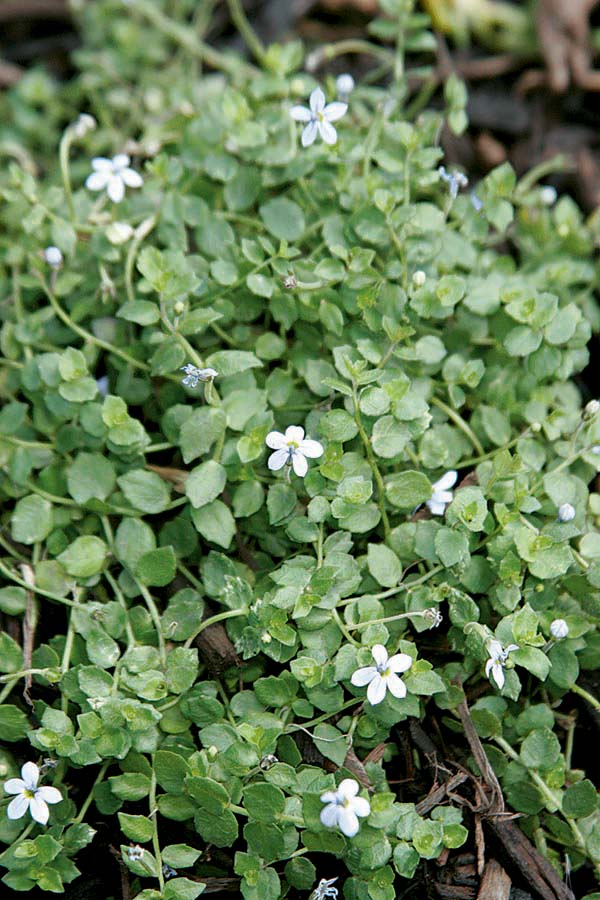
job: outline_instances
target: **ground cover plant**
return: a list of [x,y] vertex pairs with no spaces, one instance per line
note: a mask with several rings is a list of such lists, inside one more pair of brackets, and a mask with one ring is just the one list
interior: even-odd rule
[[407,0],[382,0],[371,48],[380,66],[363,84],[327,71],[339,48],[307,55],[300,41],[264,47],[233,0],[229,8],[254,58],[220,52],[202,41],[205,14],[192,3],[99,0],[78,4],[84,45],[74,54],[80,75],[62,87],[35,70],[3,98],[2,152],[11,160],[0,175],[1,396],[0,669],[0,833],[4,891],[63,892],[83,873],[91,850],[122,875],[121,897],[192,900],[203,892],[234,891],[249,900],[303,897],[387,900],[403,896],[467,847],[485,878],[503,846],[514,881],[544,897],[571,897],[569,878],[591,899],[600,864],[600,812],[593,771],[582,769],[574,701],[597,713],[600,703],[589,688],[599,663],[600,498],[593,486],[600,464],[600,402],[582,397],[574,379],[589,363],[588,342],[600,319],[595,299],[597,222],[543,184],[558,161],[547,162],[518,180],[507,163],[474,185],[443,161],[441,129],[465,130],[465,87],[454,75],[446,82],[444,109],[428,109],[428,19]]

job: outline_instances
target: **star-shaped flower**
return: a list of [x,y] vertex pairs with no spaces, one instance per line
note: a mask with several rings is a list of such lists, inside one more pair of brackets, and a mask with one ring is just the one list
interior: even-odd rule
[[63,798],[59,790],[50,786],[38,786],[40,771],[37,765],[32,762],[26,762],[21,769],[21,778],[12,778],[7,780],[3,786],[6,793],[16,795],[11,801],[7,809],[7,815],[9,819],[14,820],[21,818],[28,810],[34,820],[40,824],[44,825],[48,822],[49,816],[48,804],[55,804],[61,802]]
[[443,475],[439,480],[432,485],[432,495],[430,499],[426,501],[426,505],[429,509],[432,515],[443,515],[445,511],[446,505],[452,502],[453,496],[451,489],[457,481],[457,472],[454,470],[450,470]]
[[327,805],[321,810],[320,817],[322,824],[328,827],[338,827],[346,837],[352,837],[356,835],[359,829],[358,817],[367,817],[370,813],[370,805],[368,800],[357,796],[360,788],[358,782],[353,779],[343,779],[336,791],[328,791],[322,794],[320,800]]
[[323,446],[317,441],[304,438],[304,429],[299,426],[289,426],[284,434],[277,431],[270,432],[266,438],[266,445],[276,451],[270,455],[267,465],[270,470],[278,470],[287,464],[292,466],[296,475],[303,477],[307,474],[308,467],[307,458],[319,458],[323,453]]
[[488,679],[492,677],[501,691],[505,683],[504,668],[508,660],[509,654],[514,650],[520,649],[517,644],[509,644],[505,649],[499,641],[494,639],[489,641],[488,646],[490,657],[486,663],[485,672]]
[[138,188],[142,186],[143,180],[139,173],[130,168],[130,157],[126,154],[118,154],[111,159],[100,157],[92,159],[92,167],[94,171],[87,177],[85,185],[89,190],[96,191],[106,190],[109,197],[113,202],[118,203],[123,199],[125,192],[125,187]]
[[407,693],[406,684],[398,677],[398,673],[406,672],[412,665],[413,661],[409,655],[402,653],[389,657],[386,649],[382,644],[377,644],[371,649],[375,665],[356,669],[351,678],[351,683],[355,686],[361,687],[367,685],[367,699],[372,706],[382,702],[388,689],[396,698],[404,698]]
[[309,108],[297,105],[291,108],[290,115],[294,120],[307,123],[302,133],[301,143],[304,148],[313,144],[318,134],[328,145],[334,145],[337,141],[337,130],[330,124],[344,116],[348,108],[347,104],[338,101],[325,105],[325,96],[321,88],[317,88],[311,92],[309,100]]

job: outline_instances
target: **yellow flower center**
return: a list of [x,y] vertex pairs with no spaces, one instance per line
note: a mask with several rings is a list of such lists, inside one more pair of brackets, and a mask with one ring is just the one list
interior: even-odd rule
[[292,449],[296,449],[300,446],[299,445],[296,441],[291,440],[287,442],[287,446]]
[[34,791],[29,789],[24,789],[23,794],[26,798],[31,800],[35,797],[35,793]]

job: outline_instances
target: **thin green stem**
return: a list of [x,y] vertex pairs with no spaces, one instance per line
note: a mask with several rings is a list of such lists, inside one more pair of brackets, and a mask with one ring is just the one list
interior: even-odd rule
[[160,843],[158,833],[158,825],[157,821],[158,815],[158,809],[156,801],[156,791],[157,783],[154,768],[151,777],[151,783],[149,795],[149,810],[153,828],[152,839],[152,843],[155,857],[157,861],[157,875],[161,893],[164,888],[164,881],[162,857]]
[[73,821],[73,824],[80,824],[83,820],[93,800],[96,787],[102,782],[110,764],[110,761],[106,761],[101,767],[92,787],[78,814]]
[[358,630],[365,628],[372,625],[383,624],[390,622],[412,617],[425,618],[427,617],[425,611],[416,611],[412,612],[407,612],[371,620],[347,626],[349,631]]
[[19,577],[0,561],[0,570],[5,576],[18,585],[43,596],[61,603],[68,606],[75,606],[76,604],[70,600],[48,591],[43,590],[34,585],[29,584]]
[[344,623],[336,608],[332,608],[331,611],[332,617],[335,622],[342,633],[348,642],[355,645],[355,646],[359,646],[360,644],[351,634],[349,630]]
[[222,621],[248,614],[248,609],[244,606],[243,608],[232,610],[228,610],[217,614],[204,620],[196,631],[185,642],[184,647],[188,648],[198,636],[200,634],[208,627]]
[[85,342],[90,343],[101,348],[107,352],[119,357],[133,367],[149,373],[150,367],[146,364],[134,358],[124,351],[101,339],[77,325],[60,305],[57,299],[46,282],[42,279],[42,285],[45,293],[56,315],[66,326],[80,337]]
[[433,568],[420,577],[410,582],[404,582],[397,586],[375,594],[367,594],[346,598],[339,602],[337,607],[347,605],[353,602],[358,602],[367,597],[371,599],[379,600],[388,598],[404,591],[409,591],[427,581],[432,577],[445,569],[444,565],[438,565]]
[[385,505],[385,486],[374,455],[370,440],[363,426],[360,413],[357,389],[356,383],[353,382],[354,417],[367,457],[370,466],[377,486],[378,496],[378,503],[384,530],[385,542],[388,543],[390,536],[390,526]]
[[241,5],[240,0],[227,0],[227,4],[233,22],[252,54],[261,65],[264,65],[266,55],[264,46],[250,24]]
[[117,600],[123,611],[125,618],[125,627],[127,639],[127,649],[129,650],[136,645],[136,640],[134,635],[129,617],[129,609],[123,594],[116,581],[107,569],[103,574],[110,585]]
[[59,162],[64,191],[70,217],[72,223],[76,223],[76,215],[73,200],[70,176],[69,153],[73,138],[73,133],[72,126],[68,126],[65,130],[59,144]]
[[292,723],[284,729],[286,734],[292,731],[305,729],[315,726],[340,713],[347,709],[357,705],[361,704],[365,701],[360,698],[353,698],[353,699],[345,702],[334,712],[326,712],[319,716],[301,725],[299,724]]
[[430,401],[447,415],[467,437],[475,449],[478,455],[484,455],[485,452],[483,447],[470,427],[462,418],[459,414],[443,401],[437,397],[433,396]]
[[597,711],[600,711],[600,701],[590,693],[575,683],[570,685],[570,690],[575,693],[581,697],[591,706]]
[[[65,643],[60,667],[63,678],[66,675],[69,669],[74,642],[75,634],[74,615],[76,607],[79,603],[79,591],[74,593],[74,605],[71,610]],[[68,695],[64,693],[61,699],[61,709],[65,714],[68,710]]]
[[144,584],[140,581],[135,576],[131,575],[142,595],[154,624],[156,630],[160,657],[163,670],[166,668],[166,648],[165,641],[161,626],[160,615],[154,600]]

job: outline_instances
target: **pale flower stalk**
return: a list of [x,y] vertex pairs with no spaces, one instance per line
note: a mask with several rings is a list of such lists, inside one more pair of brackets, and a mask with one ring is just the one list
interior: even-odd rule
[[92,158],[92,167],[94,171],[86,178],[85,186],[90,190],[95,192],[106,190],[108,197],[117,204],[123,200],[126,187],[139,188],[143,185],[143,180],[139,173],[130,168],[130,157],[126,154],[117,154],[111,159],[100,157]]
[[347,111],[348,107],[346,103],[336,101],[326,105],[325,96],[321,88],[316,88],[310,95],[308,107],[298,105],[291,108],[290,115],[296,121],[306,123],[302,133],[301,142],[303,147],[307,147],[313,144],[318,134],[327,145],[334,145],[337,141],[337,132],[331,123],[337,121],[343,117]]
[[456,470],[451,470],[446,473],[436,482],[432,486],[432,495],[430,499],[426,501],[426,505],[429,509],[432,515],[443,515],[448,504],[452,502],[453,496],[451,489],[456,482],[458,476]]
[[412,666],[413,660],[409,655],[402,653],[389,657],[386,649],[382,644],[377,644],[371,649],[375,665],[356,669],[351,678],[351,682],[354,686],[361,687],[368,685],[367,692],[367,699],[372,706],[376,705],[383,701],[387,690],[395,697],[401,699],[407,695],[407,689],[405,684],[397,674],[405,672]]
[[510,653],[514,650],[518,650],[519,646],[515,644],[509,644],[505,649],[499,641],[494,639],[488,642],[488,649],[490,657],[486,663],[485,670],[486,678],[493,679],[500,690],[504,687],[505,681],[504,667],[505,667]]
[[41,825],[47,824],[49,817],[48,804],[55,804],[61,802],[63,798],[59,790],[51,786],[38,786],[40,771],[37,765],[32,762],[26,762],[21,769],[21,778],[10,778],[4,784],[4,789],[6,793],[15,795],[8,806],[7,811],[8,818],[12,820],[19,819],[29,811],[32,818]]
[[318,441],[306,439],[304,429],[299,426],[289,426],[284,433],[276,431],[270,432],[266,438],[266,445],[275,451],[269,457],[267,465],[270,470],[276,471],[287,465],[291,465],[296,475],[304,478],[308,469],[307,458],[319,458],[323,453],[323,447]]
[[330,828],[337,827],[346,837],[353,837],[359,832],[359,818],[366,817],[370,814],[370,805],[368,800],[357,796],[360,788],[358,782],[353,779],[344,779],[336,791],[328,791],[322,794],[320,800],[327,805],[321,810],[320,819],[323,825]]

